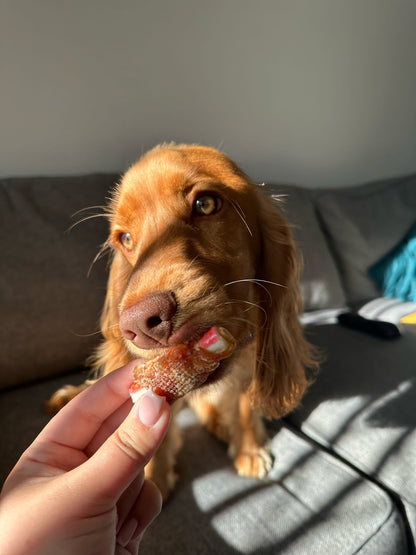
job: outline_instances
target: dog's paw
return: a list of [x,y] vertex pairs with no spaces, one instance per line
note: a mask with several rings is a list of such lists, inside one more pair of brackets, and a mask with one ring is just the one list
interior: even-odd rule
[[229,441],[229,432],[227,428],[221,420],[221,416],[217,408],[213,405],[209,405],[207,404],[205,408],[205,413],[201,419],[208,431],[222,441],[227,442]]
[[163,479],[159,478],[157,485],[162,495],[163,501],[166,502],[171,493],[175,488],[178,479],[178,475],[172,470],[166,474],[166,475]]
[[179,476],[172,470],[174,469],[169,469],[164,472],[159,472],[152,463],[153,461],[152,459],[149,464],[146,466],[145,471],[146,478],[154,482],[162,495],[163,501],[166,502],[171,493],[174,489]]
[[46,401],[45,406],[45,410],[48,414],[53,415],[57,413],[72,399],[82,391],[88,387],[92,382],[87,382],[79,386],[66,385],[58,390]]
[[234,460],[234,464],[237,471],[240,476],[253,477],[264,479],[271,469],[273,464],[273,457],[267,449],[263,447],[257,446],[251,450],[239,453]]

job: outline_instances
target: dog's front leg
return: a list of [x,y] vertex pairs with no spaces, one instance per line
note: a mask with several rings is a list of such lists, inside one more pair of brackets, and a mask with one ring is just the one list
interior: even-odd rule
[[239,428],[238,432],[232,435],[230,443],[230,453],[233,457],[235,467],[238,473],[243,476],[251,476],[260,478],[264,478],[271,469],[273,460],[271,455],[265,446],[266,438],[266,434],[263,422],[260,413],[252,408],[250,401],[246,392],[242,392],[239,396],[238,403],[238,420]]

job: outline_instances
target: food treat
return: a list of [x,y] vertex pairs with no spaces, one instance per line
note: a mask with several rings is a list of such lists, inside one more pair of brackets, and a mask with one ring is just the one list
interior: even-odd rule
[[165,397],[170,404],[203,384],[211,373],[217,368],[221,360],[231,355],[235,348],[235,341],[231,334],[224,328],[214,326],[198,340],[174,346],[155,358],[135,367],[133,371],[133,382],[130,387],[130,393],[133,403],[141,396],[145,389],[151,389],[155,394]]

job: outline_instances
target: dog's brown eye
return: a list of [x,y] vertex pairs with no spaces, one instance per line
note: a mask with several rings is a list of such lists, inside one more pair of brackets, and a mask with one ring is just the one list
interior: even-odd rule
[[194,210],[197,215],[206,216],[211,215],[219,211],[221,207],[221,199],[214,195],[203,195],[196,199],[194,206]]
[[125,249],[129,250],[129,251],[133,249],[134,244],[133,239],[130,233],[126,232],[120,234],[119,238],[122,245],[123,245]]

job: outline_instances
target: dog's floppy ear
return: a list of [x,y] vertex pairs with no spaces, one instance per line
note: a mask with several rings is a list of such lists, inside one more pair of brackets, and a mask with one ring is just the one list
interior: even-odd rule
[[301,266],[289,226],[277,206],[277,201],[265,196],[258,191],[258,217],[261,240],[261,250],[257,278],[266,291],[262,287],[258,288],[261,293],[260,301],[268,320],[259,323],[259,331],[257,339],[257,360],[252,382],[249,389],[249,394],[254,405],[262,409],[265,414],[270,417],[279,418],[290,411],[298,405],[308,385],[309,381],[304,368],[317,368],[314,348],[305,340],[299,318],[302,308],[299,281]]
[[101,330],[105,339],[103,343],[99,345],[95,353],[89,361],[90,364],[97,378],[127,363],[130,359],[127,350],[121,336],[118,324],[119,320],[119,306],[123,292],[129,276],[128,265],[123,256],[120,252],[114,251],[109,276],[105,301],[101,317]]

